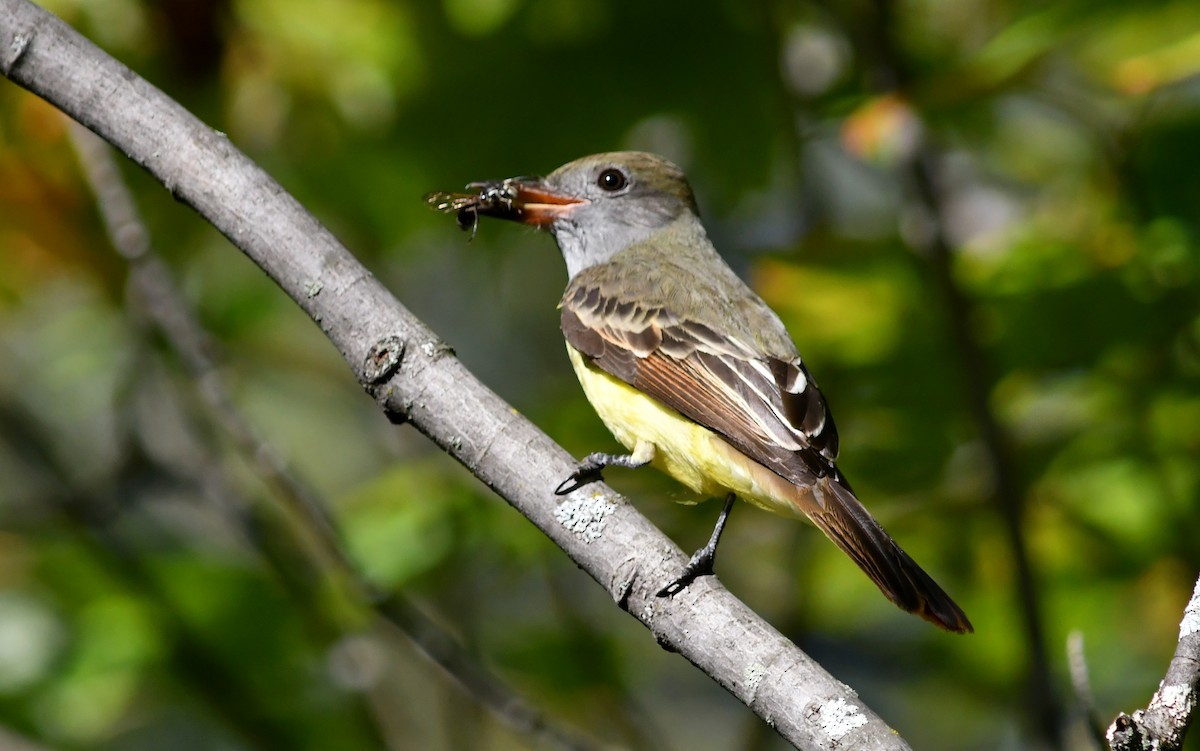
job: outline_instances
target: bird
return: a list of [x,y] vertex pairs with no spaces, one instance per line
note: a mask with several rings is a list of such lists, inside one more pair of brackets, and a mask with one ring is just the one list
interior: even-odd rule
[[709,542],[693,555],[679,576],[660,589],[659,596],[674,596],[698,577],[712,573],[717,545],[736,498],[788,517],[807,518],[860,567],[891,602],[947,631],[966,634],[974,629],[964,612],[882,527],[860,501],[837,466],[838,432],[826,401],[778,315],[726,264],[706,234],[692,189],[681,168],[666,159],[646,152],[622,151],[587,156],[565,164],[543,178],[525,177],[469,184],[472,194],[429,193],[426,200],[443,211],[457,211],[459,226],[475,231],[480,216],[511,220],[546,230],[553,236],[566,263],[569,280],[559,306],[569,359],[590,404],[627,453],[591,453],[554,491],[562,496],[599,479],[604,468],[655,466],[700,496],[726,498]]

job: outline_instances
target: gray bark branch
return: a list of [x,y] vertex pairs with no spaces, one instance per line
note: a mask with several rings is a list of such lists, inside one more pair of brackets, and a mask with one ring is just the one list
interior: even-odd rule
[[433,332],[416,319],[286,191],[219,134],[52,15],[24,0],[0,0],[0,73],[52,103],[104,138],[161,181],[176,198],[192,207],[243,251],[314,320],[348,363],[357,380],[392,420],[408,422],[453,456],[537,526],[610,594],[617,604],[644,624],[664,648],[680,653],[753,710],[794,746],[803,749],[908,749],[907,744],[845,686],[727,591],[714,577],[703,577],[673,599],[655,597],[655,592],[685,564],[685,555],[624,499],[602,484],[591,485],[559,500],[551,490],[575,468],[570,456],[472,376]]
[[1200,706],[1200,579],[1199,577],[1180,624],[1178,644],[1165,676],[1147,707],[1136,711],[1131,715],[1121,713],[1108,728],[1107,739],[1112,751],[1181,751],[1186,733]]

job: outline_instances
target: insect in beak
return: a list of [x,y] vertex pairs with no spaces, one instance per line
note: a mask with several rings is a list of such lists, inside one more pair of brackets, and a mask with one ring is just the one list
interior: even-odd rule
[[474,182],[467,185],[466,189],[477,191],[472,193],[431,192],[424,197],[426,203],[436,210],[447,213],[454,212],[459,227],[465,231],[470,228],[472,240],[477,233],[479,215],[510,220],[546,228],[573,206],[587,201],[556,192],[546,187],[540,178],[521,177],[496,181]]

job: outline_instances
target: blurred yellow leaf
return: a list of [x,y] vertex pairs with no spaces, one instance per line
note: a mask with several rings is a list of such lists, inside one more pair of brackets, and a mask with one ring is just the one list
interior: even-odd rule
[[777,311],[797,341],[804,343],[806,352],[813,345],[834,351],[843,362],[859,365],[877,361],[887,356],[898,343],[903,317],[903,286],[889,270],[857,271],[853,274],[802,266],[778,260],[763,260],[752,271],[752,284],[766,302]]

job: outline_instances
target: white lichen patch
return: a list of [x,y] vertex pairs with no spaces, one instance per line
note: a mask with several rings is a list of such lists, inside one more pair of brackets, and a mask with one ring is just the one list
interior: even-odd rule
[[1190,712],[1196,697],[1190,687],[1185,685],[1170,685],[1160,687],[1156,697],[1156,703],[1168,707],[1173,714],[1183,716]]
[[748,703],[752,703],[757,693],[759,687],[766,673],[765,667],[758,663],[752,663],[746,667],[743,678],[746,688],[748,699]]
[[840,697],[820,705],[815,714],[815,720],[825,731],[829,738],[834,741],[838,741],[856,729],[867,724],[868,720],[856,705],[848,703],[845,699]]
[[1198,580],[1192,596],[1186,608],[1183,619],[1180,624],[1180,640],[1200,631],[1200,580]]
[[606,522],[606,517],[616,510],[616,505],[603,494],[597,494],[587,498],[566,500],[555,508],[554,514],[557,521],[584,541],[589,543],[602,537]]

